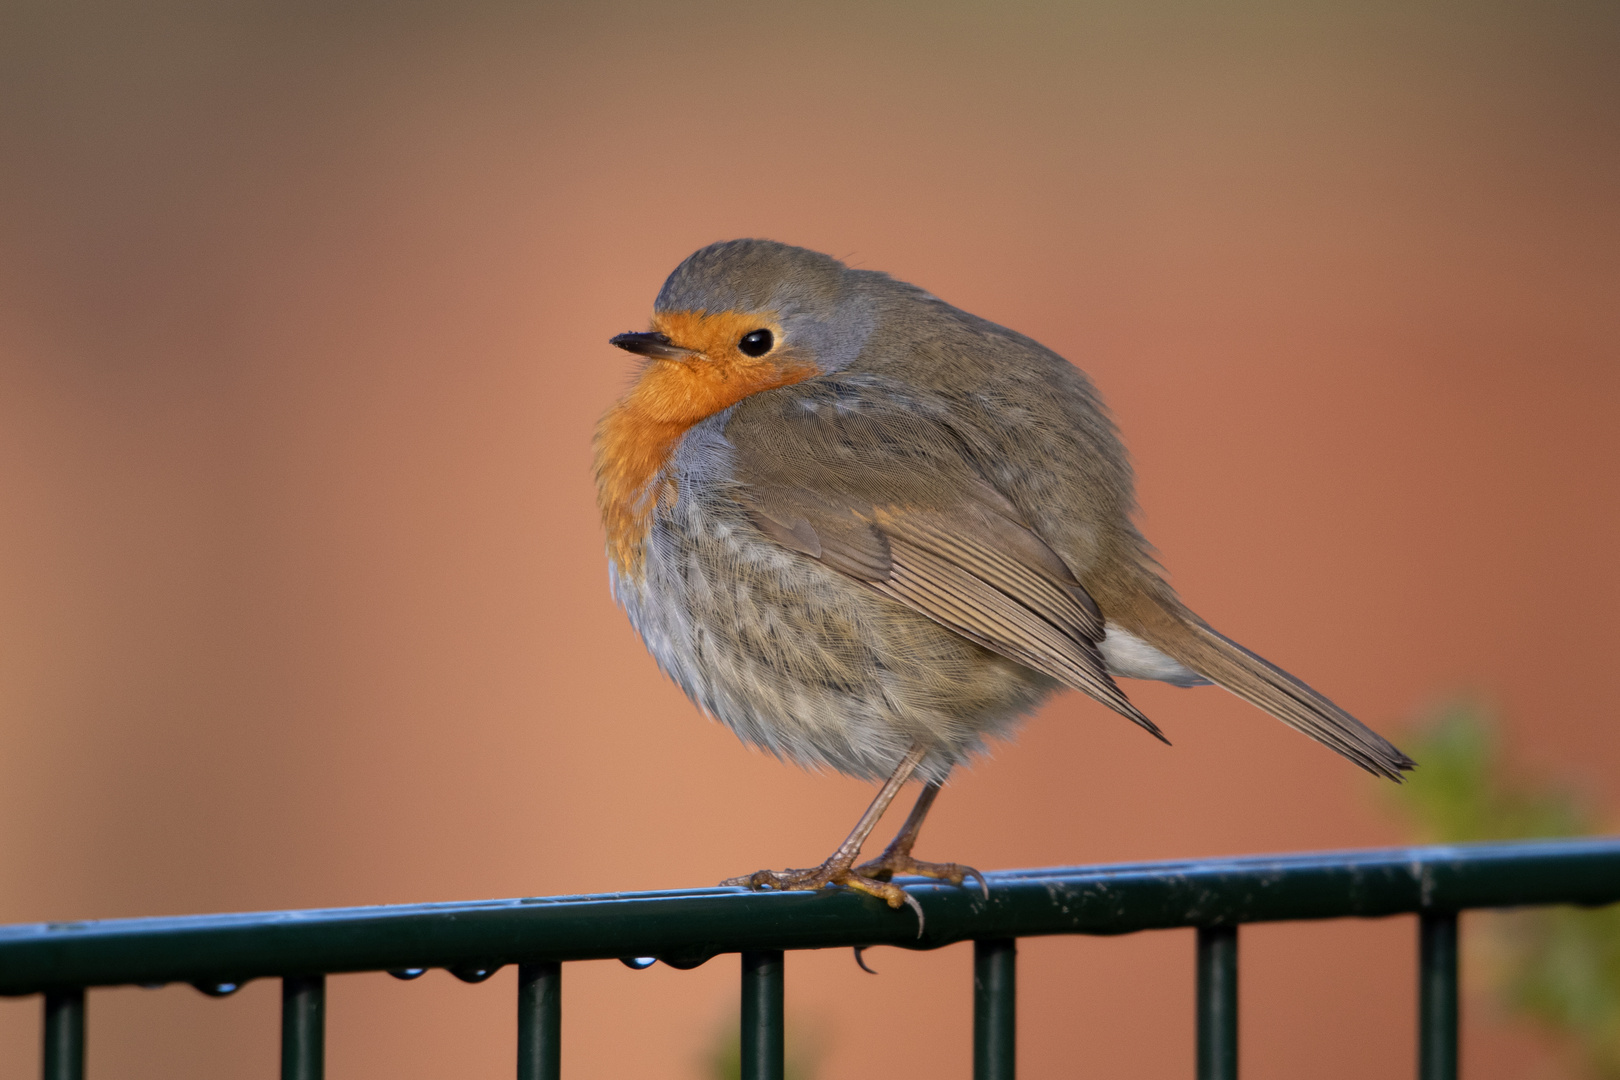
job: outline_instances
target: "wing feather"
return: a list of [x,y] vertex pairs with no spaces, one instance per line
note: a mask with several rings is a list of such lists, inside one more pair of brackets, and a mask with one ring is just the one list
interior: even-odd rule
[[1097,606],[1060,557],[1043,542],[977,468],[965,448],[946,425],[909,411],[864,404],[860,411],[808,407],[818,390],[807,383],[745,401],[750,423],[728,425],[726,437],[737,448],[735,497],[766,536],[862,583],[981,646],[1082,691],[1164,739],[1158,728],[1129,701],[1107,672],[1098,647],[1105,625]]

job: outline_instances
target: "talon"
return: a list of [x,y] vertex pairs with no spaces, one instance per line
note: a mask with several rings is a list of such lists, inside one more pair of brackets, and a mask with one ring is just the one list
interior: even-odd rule
[[852,877],[848,858],[840,859],[836,856],[820,866],[807,869],[786,869],[781,871],[761,870],[749,875],[727,879],[721,885],[747,888],[756,891],[767,888],[774,891],[813,891],[830,884],[846,884],[846,878]]
[[917,937],[922,938],[925,926],[925,918],[923,910],[918,900],[902,890],[902,895],[905,901],[912,909],[916,914],[918,922]]
[[903,889],[889,882],[870,877],[850,868],[847,861],[836,857],[813,869],[776,871],[762,870],[750,875],[728,879],[722,882],[721,886],[742,887],[757,890],[766,887],[782,891],[812,891],[830,885],[840,885],[883,899],[893,910],[907,905],[917,914],[921,936],[924,917],[920,903]]
[[836,882],[852,889],[884,900],[891,908],[899,908],[904,901],[904,892],[897,887],[885,882],[872,879],[851,871],[846,873]]
[[864,960],[863,955],[866,947],[857,946],[853,948],[855,961],[860,968],[867,973],[876,975],[878,973],[867,965]]
[[752,874],[725,879],[719,884],[723,887],[739,887],[757,891],[768,889],[775,891],[813,891],[827,884],[840,881],[840,875],[849,873],[847,867],[840,867],[834,859],[821,866],[809,869],[761,870]]
[[951,863],[942,864],[922,862],[911,857],[908,853],[898,852],[891,848],[877,858],[855,868],[855,873],[875,880],[888,881],[894,876],[903,874],[927,877],[948,881],[954,885],[961,886],[968,877],[972,877],[978,884],[985,899],[989,899],[988,884],[982,873],[970,866]]

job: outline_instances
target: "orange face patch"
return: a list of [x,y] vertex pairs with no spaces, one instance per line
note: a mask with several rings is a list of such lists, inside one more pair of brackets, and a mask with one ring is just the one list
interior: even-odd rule
[[[820,373],[814,363],[796,355],[782,343],[782,329],[773,315],[724,312],[681,311],[656,314],[653,326],[677,345],[693,351],[687,359],[650,361],[633,387],[602,419],[595,438],[595,465],[599,503],[611,557],[622,571],[639,577],[642,567],[642,546],[650,528],[655,501],[672,493],[654,490],[653,480],[663,471],[681,436],[693,425],[755,393],[795,383]],[[761,357],[748,357],[737,346],[743,336],[760,329],[771,331],[776,347]]]

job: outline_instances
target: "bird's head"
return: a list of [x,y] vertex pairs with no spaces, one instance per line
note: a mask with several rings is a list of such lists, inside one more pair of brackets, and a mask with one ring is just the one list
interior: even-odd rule
[[716,243],[691,254],[667,279],[655,302],[651,331],[617,334],[610,343],[649,360],[642,384],[652,383],[671,418],[693,420],[735,403],[747,395],[847,366],[857,355],[874,325],[872,303],[852,281],[852,273],[839,261],[820,253],[771,241],[746,239]]

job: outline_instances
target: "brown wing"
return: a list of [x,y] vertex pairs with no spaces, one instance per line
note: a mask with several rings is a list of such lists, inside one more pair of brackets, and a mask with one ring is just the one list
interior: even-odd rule
[[792,393],[761,394],[740,404],[725,433],[735,449],[736,498],[760,530],[785,547],[814,558],[986,648],[1085,692],[1164,740],[1158,728],[1130,702],[1107,673],[1098,649],[1105,623],[1094,602],[1060,558],[1021,519],[1015,508],[981,476],[965,447],[944,424],[863,395],[851,402],[836,386],[802,385]]

